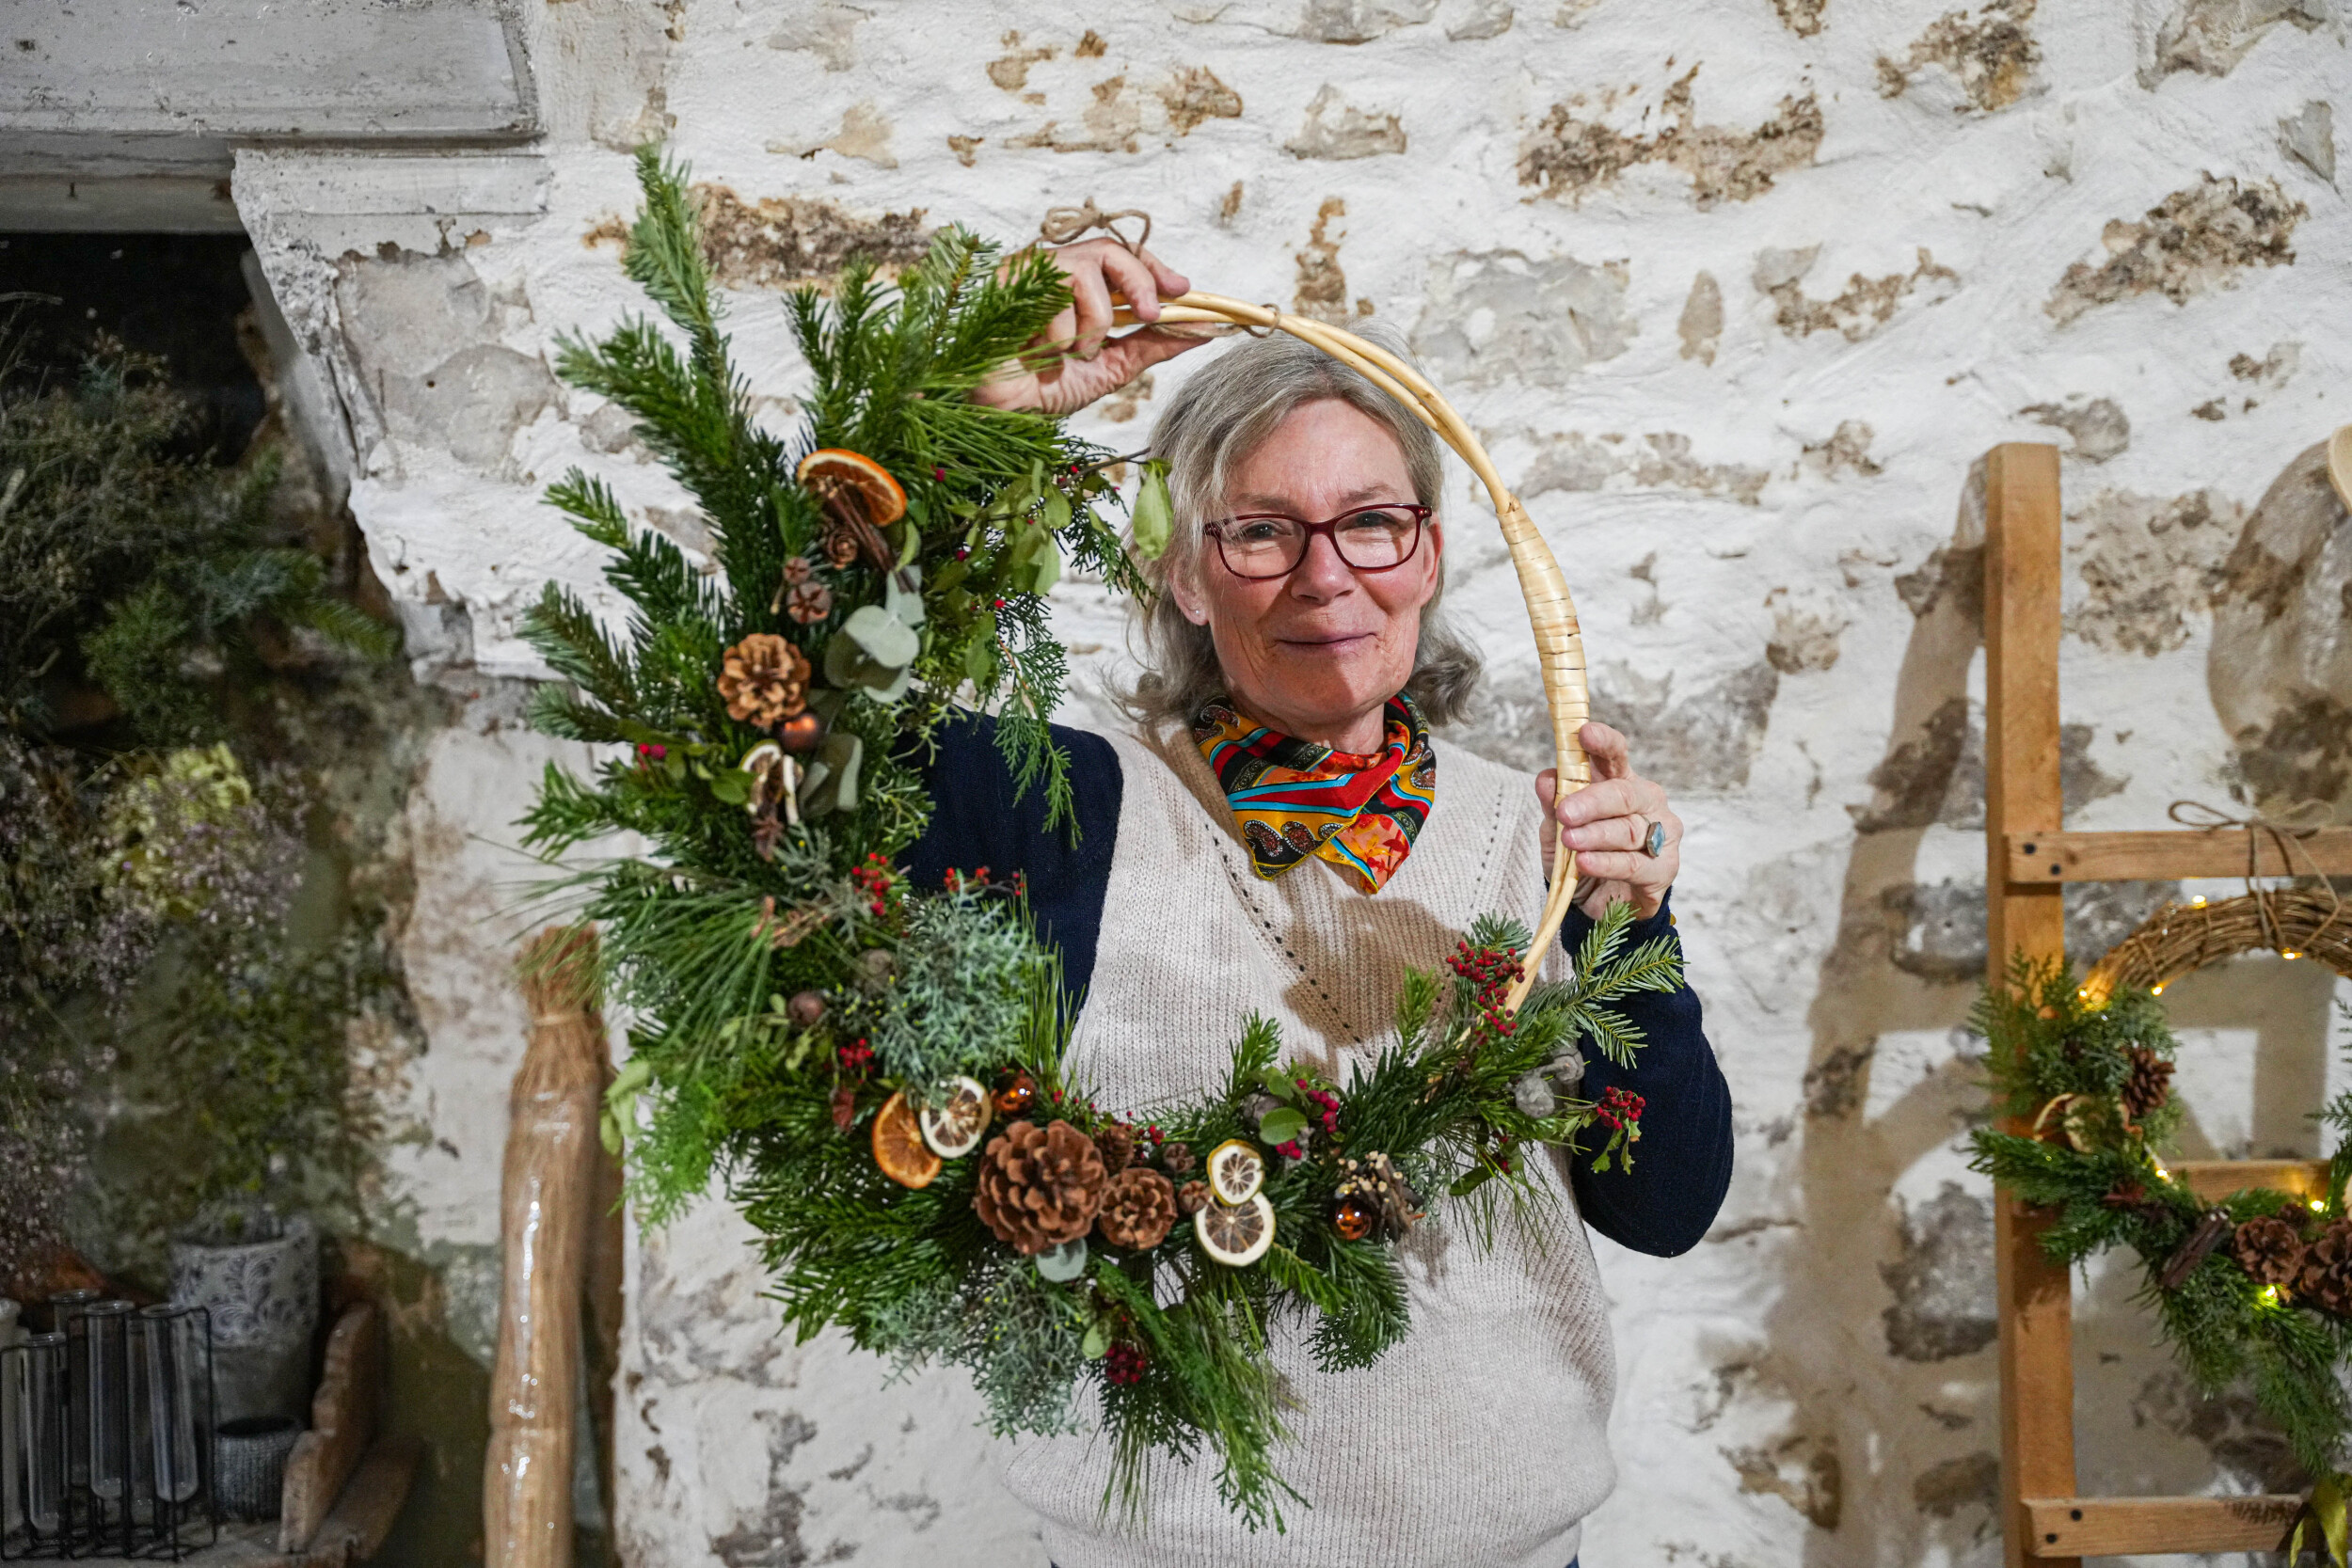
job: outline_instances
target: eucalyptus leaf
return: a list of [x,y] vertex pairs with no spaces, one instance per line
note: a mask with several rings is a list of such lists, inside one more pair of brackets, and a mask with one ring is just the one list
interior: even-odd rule
[[919,652],[919,639],[912,627],[882,606],[868,605],[860,607],[845,621],[842,634],[851,640],[867,657],[885,668],[896,670],[912,663]]
[[1143,467],[1143,476],[1131,515],[1131,527],[1136,550],[1146,559],[1156,559],[1165,552],[1171,539],[1173,519],[1172,500],[1165,477],[1165,467],[1156,462],[1147,462]]
[[856,735],[837,731],[828,736],[815,759],[808,766],[798,797],[803,816],[820,816],[834,811],[851,812],[857,804],[864,739]]
[[1065,1283],[1077,1279],[1085,1273],[1088,1259],[1088,1243],[1083,1237],[1048,1249],[1037,1255],[1036,1265],[1040,1275],[1051,1282]]
[[1098,1318],[1089,1325],[1082,1341],[1082,1354],[1088,1360],[1100,1360],[1106,1354],[1110,1342],[1110,1336],[1107,1321]]

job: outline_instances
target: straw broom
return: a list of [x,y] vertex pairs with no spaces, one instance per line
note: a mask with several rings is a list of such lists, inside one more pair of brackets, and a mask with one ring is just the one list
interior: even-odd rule
[[597,1129],[607,1054],[602,1022],[593,1009],[596,937],[587,927],[548,927],[532,940],[519,966],[533,1017],[526,1053],[513,1082],[501,1194],[502,1307],[490,1406],[491,1436],[485,1465],[485,1558],[486,1568],[569,1568],[573,1560],[572,1478],[581,1343],[581,1300],[592,1240],[599,1146]]
[[[1519,501],[1504,483],[1475,434],[1430,383],[1406,362],[1368,341],[1324,323],[1229,297],[1196,292],[1163,302],[1161,324],[1226,324],[1287,332],[1356,370],[1404,405],[1459,454],[1487,490],[1501,525],[1529,612],[1554,736],[1558,799],[1590,782],[1590,766],[1578,735],[1590,714],[1586,667],[1573,602],[1559,564]],[[1551,882],[1528,951],[1525,972],[1507,995],[1507,1006],[1515,1011],[1524,1000],[1568,909],[1577,880],[1574,853],[1563,843],[1555,855]],[[1115,318],[1120,325],[1141,325],[1123,308]]]

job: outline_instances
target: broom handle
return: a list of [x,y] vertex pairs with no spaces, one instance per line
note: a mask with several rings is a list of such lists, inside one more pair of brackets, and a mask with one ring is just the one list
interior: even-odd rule
[[[1196,291],[1163,302],[1160,323],[1234,325],[1286,332],[1357,370],[1426,424],[1464,460],[1485,486],[1497,514],[1528,610],[1554,736],[1557,774],[1555,800],[1590,782],[1590,768],[1578,733],[1590,715],[1588,681],[1579,626],[1565,575],[1519,500],[1506,486],[1475,434],[1436,388],[1414,367],[1375,344],[1327,324],[1248,302]],[[1575,856],[1563,842],[1559,845],[1545,905],[1525,958],[1525,972],[1507,995],[1507,1006],[1516,1012],[1531,988],[1570,904],[1576,883]],[[1115,315],[1115,325],[1143,325],[1123,306]]]

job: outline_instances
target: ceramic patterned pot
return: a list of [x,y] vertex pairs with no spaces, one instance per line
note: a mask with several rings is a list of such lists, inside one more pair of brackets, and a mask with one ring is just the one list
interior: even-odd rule
[[236,1221],[183,1236],[170,1247],[171,1300],[175,1306],[199,1306],[208,1309],[214,1354],[216,1419],[222,1423],[246,1418],[284,1417],[306,1425],[310,1390],[311,1354],[319,1310],[319,1243],[313,1223],[305,1215],[282,1217],[265,1207],[243,1211]]

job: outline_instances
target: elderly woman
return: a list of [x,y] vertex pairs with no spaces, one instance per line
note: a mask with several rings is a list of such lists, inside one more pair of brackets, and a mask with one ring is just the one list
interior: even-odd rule
[[[1232,345],[1188,381],[1159,420],[1152,450],[1168,462],[1177,524],[1139,629],[1146,672],[1129,696],[1134,727],[1108,736],[1057,728],[1071,761],[1079,832],[1047,829],[1038,794],[1016,800],[984,716],[948,725],[930,771],[938,815],[908,859],[917,880],[937,881],[950,865],[1024,873],[1040,925],[1083,1004],[1072,1046],[1075,1070],[1122,1106],[1201,1091],[1218,1079],[1244,1015],[1255,1009],[1279,1021],[1286,1049],[1339,1078],[1381,1049],[1405,969],[1435,969],[1478,914],[1539,909],[1555,840],[1564,834],[1587,879],[1549,974],[1613,900],[1633,903],[1635,941],[1666,934],[1682,827],[1659,786],[1631,770],[1624,736],[1598,723],[1582,730],[1597,781],[1554,803],[1551,772],[1532,780],[1454,747],[1433,732],[1458,715],[1478,676],[1478,660],[1438,615],[1446,552],[1439,448],[1428,431],[1368,381],[1305,344],[1281,334]],[[1538,1162],[1530,1177],[1560,1190],[1569,1220],[1540,1235],[1505,1226],[1487,1250],[1432,1216],[1402,1242],[1413,1331],[1371,1370],[1320,1373],[1298,1338],[1276,1330],[1275,1358],[1296,1402],[1282,1471],[1311,1506],[1289,1511],[1287,1532],[1249,1535],[1218,1500],[1212,1465],[1155,1467],[1147,1526],[1130,1530],[1104,1513],[1108,1447],[1084,1435],[1024,1443],[1008,1457],[1008,1485],[1043,1518],[1047,1549],[1060,1568],[1222,1568],[1238,1563],[1363,1568],[1561,1568],[1577,1555],[1581,1521],[1614,1484],[1606,1430],[1615,1377],[1605,1298],[1583,1226],[1639,1251],[1670,1257],[1694,1244],[1713,1219],[1730,1177],[1729,1102],[1690,990],[1625,1004],[1648,1039],[1632,1069],[1589,1061],[1580,1094],[1621,1085],[1647,1101],[1638,1167],[1597,1176],[1566,1158]],[[1185,281],[1156,263],[1099,244],[1060,252],[1076,301],[1060,333],[1077,351],[1053,372],[991,388],[991,401],[1064,413],[1191,343],[1159,328],[1104,343],[1113,287],[1148,321]]]

